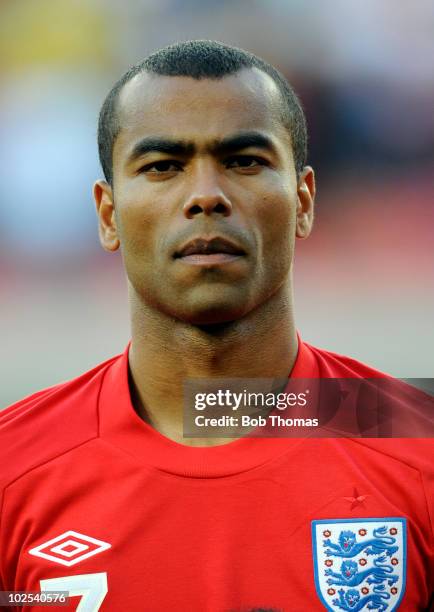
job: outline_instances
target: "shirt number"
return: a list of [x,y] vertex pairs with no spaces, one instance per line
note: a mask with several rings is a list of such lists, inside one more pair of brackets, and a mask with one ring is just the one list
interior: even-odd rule
[[82,596],[75,612],[98,612],[108,590],[107,581],[107,572],[100,572],[102,573],[84,574],[60,577],[49,579],[40,580],[41,591],[68,591],[70,596]]

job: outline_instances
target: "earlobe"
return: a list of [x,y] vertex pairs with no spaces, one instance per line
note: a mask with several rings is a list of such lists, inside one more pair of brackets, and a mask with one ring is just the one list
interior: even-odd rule
[[93,191],[97,213],[99,221],[99,234],[100,242],[103,248],[108,251],[116,251],[120,245],[117,229],[116,222],[112,187],[106,181],[100,180],[95,183]]
[[315,180],[313,168],[306,166],[303,170],[300,176],[297,189],[297,197],[296,236],[301,239],[307,238],[310,234],[312,229],[314,212],[315,186]]

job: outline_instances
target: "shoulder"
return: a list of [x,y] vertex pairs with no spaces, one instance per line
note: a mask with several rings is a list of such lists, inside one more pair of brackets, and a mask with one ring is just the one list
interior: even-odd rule
[[340,378],[392,378],[391,376],[376,369],[364,363],[353,358],[304,343],[305,347],[314,355],[318,365],[321,377]]
[[46,462],[98,435],[98,396],[106,370],[120,357],[118,356],[104,362],[82,375],[74,379],[37,392],[5,409],[0,412],[0,489],[33,468]]
[[[434,408],[433,398],[410,384],[391,376],[353,358],[315,347],[310,345],[306,345],[317,361],[320,378],[367,379],[361,384],[354,379],[354,385],[349,381],[345,386],[346,390],[354,391],[357,398],[351,405],[355,405],[358,412],[359,424],[369,425],[373,413],[385,425],[390,424],[390,428],[384,427],[376,437],[366,437],[368,431],[377,431],[376,427],[368,428],[362,437],[354,438],[353,442],[358,445],[368,447],[379,455],[388,456],[417,469],[430,479],[431,488],[434,486],[434,442],[430,435],[433,430],[430,417]],[[365,424],[363,418],[367,419]]]

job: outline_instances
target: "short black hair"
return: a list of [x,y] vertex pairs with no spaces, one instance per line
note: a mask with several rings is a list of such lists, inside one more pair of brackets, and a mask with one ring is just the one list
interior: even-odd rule
[[117,108],[117,103],[121,89],[134,77],[143,72],[164,76],[187,76],[196,79],[219,79],[235,73],[244,68],[257,68],[270,76],[276,84],[282,97],[281,112],[281,120],[290,133],[295,167],[298,177],[306,163],[307,151],[307,132],[305,116],[296,93],[282,74],[267,62],[247,51],[215,41],[201,40],[194,40],[174,44],[156,51],[140,62],[130,68],[114,85],[104,101],[99,115],[98,132],[99,157],[106,180],[111,184],[113,180],[112,157],[114,142],[121,129]]

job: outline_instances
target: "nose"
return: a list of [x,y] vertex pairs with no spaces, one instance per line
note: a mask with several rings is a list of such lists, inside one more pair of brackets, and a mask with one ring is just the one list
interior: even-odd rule
[[186,218],[191,219],[197,215],[202,213],[209,216],[215,213],[226,217],[231,215],[232,211],[232,205],[230,200],[221,188],[218,170],[212,162],[197,163],[197,168],[192,172],[191,183],[191,190],[187,198],[183,207],[183,211]]

